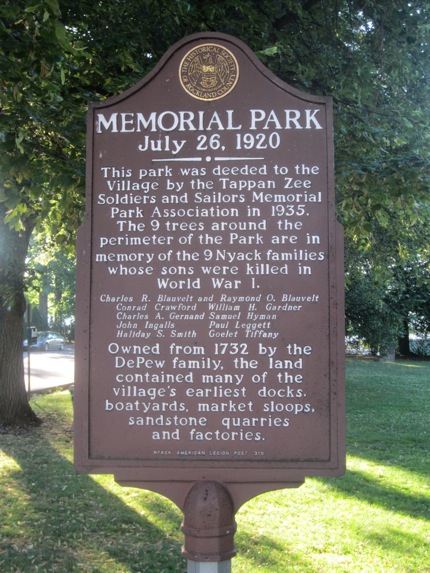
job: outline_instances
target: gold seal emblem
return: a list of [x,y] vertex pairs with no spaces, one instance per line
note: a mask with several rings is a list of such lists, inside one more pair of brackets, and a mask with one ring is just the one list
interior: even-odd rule
[[179,77],[182,87],[193,97],[200,100],[205,100],[209,101],[219,99],[225,96],[233,90],[238,80],[239,74],[239,67],[235,56],[223,46],[216,44],[201,44],[188,52],[182,60],[179,69]]

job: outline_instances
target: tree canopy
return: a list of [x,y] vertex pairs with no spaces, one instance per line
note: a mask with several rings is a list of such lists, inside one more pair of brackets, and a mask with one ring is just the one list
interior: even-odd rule
[[[202,30],[217,30],[232,34],[244,40],[279,77],[303,91],[334,96],[336,122],[336,159],[340,216],[349,231],[368,235],[371,231],[371,218],[375,216],[383,227],[388,223],[393,212],[401,211],[403,219],[413,222],[419,214],[416,203],[427,199],[429,138],[428,134],[429,72],[429,18],[427,2],[398,0],[391,2],[304,0],[224,2],[117,1],[109,4],[64,0],[22,1],[7,1],[0,9],[1,26],[2,124],[1,128],[3,197],[11,210],[8,217],[18,231],[34,215],[62,220],[67,211],[71,229],[76,229],[81,213],[84,173],[85,113],[87,102],[106,98],[129,87],[150,70],[170,45],[185,35]],[[52,197],[52,201],[40,201],[40,195]]]
[[[205,0],[118,0],[109,3],[86,0],[4,0],[0,7],[0,69],[1,75],[0,120],[0,320],[18,332],[24,307],[24,277],[27,248],[32,231],[44,225],[62,248],[73,250],[75,234],[83,215],[84,203],[86,110],[88,101],[102,100],[124,90],[143,77],[174,42],[191,33],[208,30],[229,33],[243,40],[276,75],[302,91],[333,96],[335,116],[335,149],[338,213],[347,233],[350,284],[358,280],[365,256],[369,280],[385,281],[384,293],[400,271],[417,266],[410,253],[417,251],[428,221],[429,161],[429,42],[430,24],[427,0],[394,0],[390,3],[367,0],[256,0],[213,2]],[[0,325],[0,357],[15,355],[13,374],[0,371],[0,399],[6,385],[21,385],[17,334],[12,345],[4,339],[4,330]],[[0,408],[0,422],[29,414],[22,391],[19,406]],[[425,268],[429,261],[428,252],[421,250],[419,266]],[[391,261],[388,274],[381,263],[381,252]]]

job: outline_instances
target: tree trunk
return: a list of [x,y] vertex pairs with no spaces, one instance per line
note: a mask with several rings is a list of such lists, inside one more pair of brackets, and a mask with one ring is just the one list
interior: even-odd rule
[[409,325],[407,319],[406,321],[405,319],[404,324],[403,336],[399,338],[398,343],[399,351],[400,355],[405,356],[409,356],[411,353],[410,349],[409,332]]
[[24,293],[24,280],[25,262],[32,226],[19,233],[10,228],[4,221],[5,211],[0,205],[0,243],[2,247],[0,251],[0,426],[19,426],[33,424],[41,422],[30,407],[26,391],[24,377],[23,351],[24,313],[26,308]]
[[44,330],[48,330],[48,295],[45,289],[45,285],[44,287],[43,285],[42,290],[39,294],[39,303],[38,308],[40,316],[43,322],[42,327]]

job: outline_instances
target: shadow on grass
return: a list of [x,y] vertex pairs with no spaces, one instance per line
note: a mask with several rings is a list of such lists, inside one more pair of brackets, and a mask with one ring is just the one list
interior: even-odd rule
[[[2,480],[0,527],[0,572],[5,573],[138,573],[178,573],[186,569],[179,553],[183,538],[179,530],[180,516],[172,504],[156,494],[124,487],[126,503],[88,476],[77,475],[72,464],[60,452],[69,456],[71,436],[55,422],[29,434],[0,436],[0,446],[16,463]],[[397,466],[426,480],[428,466],[424,404],[425,394],[424,385],[402,378],[400,385],[392,378],[393,367],[372,365],[365,377],[357,375],[351,386],[349,423],[348,452],[360,459],[393,468]],[[344,479],[321,479],[330,495],[361,501],[394,513],[421,519],[429,519],[428,499],[416,489],[410,493],[401,485],[369,472],[354,468],[348,471]],[[247,566],[243,571],[302,571],[315,572],[323,570],[311,560],[316,548],[308,547],[309,557],[283,538],[278,541],[270,532],[244,525],[237,533],[236,540],[241,560]],[[404,557],[423,539],[411,530],[407,533],[385,525],[378,531],[377,520],[369,531],[366,522],[360,523],[359,539],[367,539],[372,548],[384,547],[388,553]],[[58,403],[57,417],[63,418],[61,398],[57,397],[49,403],[52,408]],[[305,533],[302,526],[297,535]]]
[[363,535],[376,546],[378,546],[388,553],[396,555],[401,559],[403,559],[404,555],[410,555],[421,540],[411,532],[404,529],[398,529],[388,526],[377,533],[364,532]]
[[[0,552],[0,570],[4,573],[25,573],[35,571],[69,573],[131,572],[140,573],[177,573],[185,570],[185,564],[181,556],[182,535],[179,530],[180,518],[168,501],[148,492],[137,491],[133,503],[138,509],[134,510],[87,475],[77,475],[72,464],[52,447],[42,428],[27,434],[0,436],[0,448],[18,464],[19,468],[13,465],[7,475],[2,477],[2,506]],[[163,528],[153,524],[158,515],[163,521]],[[71,441],[71,436],[62,438]]]
[[[420,517],[429,520],[430,512],[428,495],[419,493],[419,483],[426,483],[430,471],[428,455],[428,441],[429,437],[428,414],[425,407],[428,398],[430,369],[428,364],[414,364],[410,366],[420,368],[420,377],[414,370],[412,376],[398,375],[399,370],[408,369],[410,365],[403,363],[358,363],[351,360],[348,365],[349,374],[347,395],[348,409],[347,453],[365,465],[369,463],[369,473],[355,467],[347,470],[345,477],[334,480],[323,480],[329,489],[339,491],[344,495],[413,518]],[[413,483],[414,491],[408,492],[407,480]],[[378,471],[382,471],[381,479],[378,478]],[[391,483],[397,471],[397,478]],[[377,470],[372,464],[380,466]]]
[[348,470],[345,478],[330,480],[322,479],[328,489],[339,491],[343,496],[367,502],[373,506],[377,506],[385,510],[395,512],[399,514],[415,518],[429,519],[430,515],[429,500],[428,496],[402,492],[394,486],[390,487],[379,482],[374,478],[367,476],[364,472],[353,470]]
[[[237,543],[238,553],[242,558],[253,563],[252,570],[265,571],[271,572],[278,571],[285,573],[289,571],[317,571],[317,567],[312,567],[312,563],[298,556],[293,547],[288,548],[284,539],[282,544],[277,542],[267,534],[257,533],[245,527],[238,535]],[[233,571],[234,569],[234,560],[233,562]]]

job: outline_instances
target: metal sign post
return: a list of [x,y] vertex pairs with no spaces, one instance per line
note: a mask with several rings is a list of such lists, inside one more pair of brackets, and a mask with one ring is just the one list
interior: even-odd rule
[[234,542],[234,536],[236,529],[234,504],[229,492],[221,483],[209,481],[199,481],[192,487],[185,500],[183,524],[181,528],[185,536],[185,542],[182,553],[188,560],[188,573],[229,573],[231,569],[231,559],[236,553]]
[[201,562],[197,562],[188,560],[187,569],[187,573],[231,573],[231,560],[220,562],[207,562],[209,563]]

